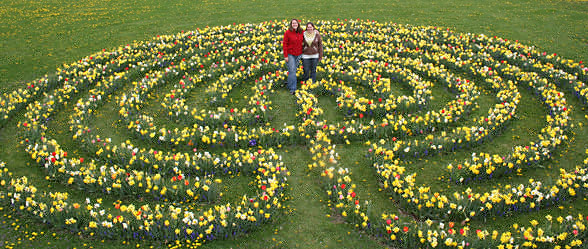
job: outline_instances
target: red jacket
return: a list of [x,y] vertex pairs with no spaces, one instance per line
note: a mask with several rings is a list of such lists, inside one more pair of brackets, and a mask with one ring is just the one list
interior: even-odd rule
[[289,29],[284,33],[283,46],[284,58],[288,57],[288,54],[293,54],[291,55],[297,56],[302,54],[303,39],[303,33],[297,33]]

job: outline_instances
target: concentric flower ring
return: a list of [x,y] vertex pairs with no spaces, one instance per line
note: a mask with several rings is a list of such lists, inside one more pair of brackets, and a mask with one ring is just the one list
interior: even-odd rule
[[[558,222],[548,232],[535,225],[507,231],[469,230],[468,221],[548,208],[587,193],[586,161],[571,171],[562,168],[558,180],[549,184],[529,179],[529,183],[516,186],[496,186],[490,191],[436,192],[426,185],[418,185],[418,172],[408,166],[411,161],[426,157],[442,157],[456,151],[474,150],[468,160],[446,165],[438,170],[447,183],[463,185],[492,180],[532,169],[551,159],[556,151],[570,138],[570,110],[561,88],[568,88],[586,105],[588,70],[583,64],[544,53],[514,41],[474,34],[460,34],[436,27],[412,27],[389,23],[346,21],[317,21],[324,39],[325,55],[319,69],[317,82],[302,82],[294,98],[297,107],[296,122],[282,125],[271,122],[277,114],[271,102],[286,74],[280,45],[283,25],[271,22],[210,28],[168,36],[162,36],[92,55],[59,70],[55,75],[36,80],[25,89],[2,96],[4,122],[20,110],[25,109],[24,119],[19,124],[26,153],[47,171],[47,178],[76,186],[84,191],[102,193],[125,200],[103,205],[102,200],[70,201],[67,192],[49,193],[40,191],[24,177],[16,178],[2,165],[2,194],[8,205],[19,206],[45,223],[84,233],[113,238],[211,241],[247,232],[280,214],[286,197],[288,169],[275,149],[284,145],[305,146],[314,159],[308,166],[312,172],[320,172],[332,208],[357,227],[400,247],[491,247],[511,245],[578,246],[586,235],[585,216],[569,217]],[[367,210],[371,201],[361,201],[349,169],[340,167],[337,147],[351,143],[367,143],[369,163],[377,173],[383,188],[403,214],[388,211],[374,216]],[[498,154],[476,151],[479,146],[498,136],[517,116],[522,92],[528,88],[546,108],[545,124],[532,143],[513,145],[511,151]],[[69,105],[73,105],[73,113],[69,118],[69,129],[73,140],[89,158],[67,152],[47,129],[53,117]],[[112,101],[120,117],[118,123],[132,138],[109,137],[96,126],[99,110]],[[233,203],[223,204],[222,179],[235,176],[252,178],[254,188]],[[338,120],[327,120],[319,96],[333,97]],[[232,95],[236,89],[245,89],[245,101],[233,101]],[[211,209],[202,210],[196,205],[212,202]],[[138,205],[133,199],[149,200],[150,204]],[[543,224],[553,224],[550,217]],[[159,108],[152,108],[155,99]]]

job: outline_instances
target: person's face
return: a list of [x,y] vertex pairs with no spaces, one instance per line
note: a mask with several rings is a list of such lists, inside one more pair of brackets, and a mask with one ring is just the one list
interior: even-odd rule
[[314,26],[313,28],[312,24],[308,24],[306,28],[306,30],[311,31],[315,30],[314,29]]
[[295,20],[293,20],[291,26],[295,29],[297,29],[299,27],[299,23]]

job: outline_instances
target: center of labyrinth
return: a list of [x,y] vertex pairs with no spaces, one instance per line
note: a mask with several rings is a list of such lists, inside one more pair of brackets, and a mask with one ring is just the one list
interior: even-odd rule
[[[483,35],[461,34],[435,27],[415,27],[365,21],[317,21],[324,43],[324,58],[319,64],[316,82],[301,82],[294,97],[282,85],[287,76],[281,43],[285,29],[282,23],[270,22],[206,28],[139,42],[91,55],[2,98],[3,125],[21,109],[25,115],[18,125],[21,146],[47,177],[36,182],[9,172],[24,165],[2,165],[0,201],[49,225],[93,236],[125,240],[191,241],[190,245],[235,237],[296,211],[288,210],[292,187],[287,181],[291,173],[315,175],[322,187],[330,213],[388,245],[404,248],[451,247],[494,248],[501,245],[580,246],[586,235],[586,214],[560,215],[548,211],[569,203],[584,203],[588,187],[585,154],[573,161],[558,162],[575,138],[572,116],[583,117],[579,109],[573,114],[567,100],[586,106],[588,71],[583,65],[512,41]],[[505,219],[520,218],[521,226],[493,227],[485,222]],[[291,164],[281,160],[302,148],[310,160],[293,158]],[[44,181],[65,185],[61,192],[36,187]],[[364,172],[376,172],[373,183],[365,180]],[[577,98],[565,100],[564,91],[575,94]],[[86,198],[78,192],[88,193],[95,198]],[[365,188],[380,189],[373,193]]]

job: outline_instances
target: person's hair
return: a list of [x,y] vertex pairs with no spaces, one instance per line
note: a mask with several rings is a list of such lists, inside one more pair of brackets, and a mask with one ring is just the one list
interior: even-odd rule
[[309,21],[309,23],[308,21],[306,25],[305,26],[305,30],[307,28],[309,24],[312,26],[315,31],[318,31],[315,25],[313,24],[315,23],[313,23]]
[[[300,21],[296,19],[292,19],[289,24],[289,30],[293,31],[297,33],[302,33],[304,30],[301,28]],[[293,28],[292,24],[295,20],[298,24],[298,28],[296,29]]]

